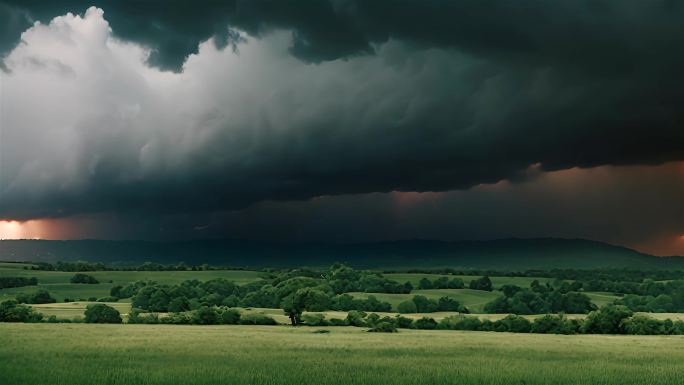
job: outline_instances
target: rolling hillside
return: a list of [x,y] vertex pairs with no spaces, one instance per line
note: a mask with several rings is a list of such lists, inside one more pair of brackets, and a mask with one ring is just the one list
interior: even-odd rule
[[417,240],[350,244],[334,244],[312,243],[303,244],[283,243],[267,243],[239,240],[201,240],[169,242],[85,240],[61,241],[33,240],[0,240],[0,260],[11,261],[36,261],[81,260],[128,264],[150,261],[173,263],[183,261],[187,263],[259,267],[321,266],[340,261],[361,268],[424,268],[443,267],[466,268],[519,269],[579,268],[584,269],[606,267],[618,268],[663,269],[684,268],[684,257],[657,257],[641,253],[627,248],[599,242],[577,239],[540,238],[536,239],[511,239],[488,241],[465,241],[453,242]]

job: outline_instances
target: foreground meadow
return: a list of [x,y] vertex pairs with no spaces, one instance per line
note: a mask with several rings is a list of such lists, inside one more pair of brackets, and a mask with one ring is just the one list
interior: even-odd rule
[[394,334],[367,333],[361,328],[328,328],[329,333],[313,333],[320,328],[311,327],[122,325],[61,324],[0,324],[0,376],[3,384],[21,385],[64,384],[300,384],[678,384],[684,383],[684,336],[605,336],[593,335],[569,336],[471,332],[403,330]]

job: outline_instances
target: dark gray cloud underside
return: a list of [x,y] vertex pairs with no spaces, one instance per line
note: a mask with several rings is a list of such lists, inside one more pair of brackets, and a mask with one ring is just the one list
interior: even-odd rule
[[[373,92],[364,89],[336,99],[334,109],[306,97],[292,103],[311,114],[310,120],[298,121],[293,130],[272,129],[278,122],[261,123],[258,116],[251,131],[224,130],[188,161],[187,166],[174,172],[162,172],[126,183],[122,177],[135,156],[124,157],[127,137],[116,142],[93,136],[83,151],[97,154],[86,188],[31,195],[13,193],[0,208],[0,215],[21,218],[56,216],[109,210],[142,212],[205,211],[242,208],[259,201],[306,199],[314,196],[393,191],[440,191],[466,188],[503,179],[521,180],[528,177],[529,167],[540,162],[542,171],[603,165],[655,164],[684,158],[684,96],[683,5],[676,1],[601,0],[597,1],[343,1],[128,1],[98,0],[94,5],[103,8],[115,36],[155,49],[148,62],[156,67],[179,71],[187,56],[197,51],[200,42],[214,36],[218,46],[237,42],[233,28],[263,39],[280,30],[292,31],[289,52],[312,71],[338,60],[382,60],[383,68],[374,67],[367,79],[350,78],[355,74],[335,72],[326,77],[342,76],[340,84],[372,80],[395,68],[405,69],[405,81],[415,86],[415,98],[407,102],[400,100],[381,118],[364,113],[398,93],[393,83]],[[93,1],[0,0],[1,51],[9,52],[34,19],[45,22],[68,11],[83,12]],[[401,43],[396,57],[378,52],[379,46],[391,40]],[[247,147],[255,149],[237,162],[227,161],[227,153]],[[301,96],[315,91],[304,81],[291,93]],[[451,71],[467,60],[475,63],[455,76]],[[251,141],[262,128],[268,134]],[[396,118],[411,109],[405,120]],[[93,160],[85,154],[82,163]]]

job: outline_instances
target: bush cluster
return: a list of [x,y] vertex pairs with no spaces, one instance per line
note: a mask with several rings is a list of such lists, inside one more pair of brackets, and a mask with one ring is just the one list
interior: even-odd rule
[[258,314],[249,314],[243,315],[236,309],[221,307],[215,307],[203,306],[195,310],[169,314],[162,317],[155,313],[151,313],[143,314],[136,310],[132,311],[129,315],[128,323],[133,324],[172,324],[195,325],[277,325],[277,323],[273,318],[266,315]]
[[34,277],[30,278],[22,277],[0,277],[0,289],[9,288],[29,286],[34,286],[38,284],[38,279]]
[[451,279],[447,277],[442,277],[438,278],[433,281],[429,280],[426,276],[419,281],[418,288],[422,290],[437,289],[461,289],[465,287],[464,283],[461,279],[456,277]]
[[36,304],[55,303],[56,299],[52,297],[48,291],[41,289],[31,294],[18,294],[16,297],[16,301],[20,303],[32,304]]
[[438,299],[439,300],[430,299],[421,295],[416,295],[410,300],[402,302],[398,305],[397,309],[399,313],[409,314],[410,313],[428,313],[442,311],[449,311],[456,312],[467,313],[470,311],[458,301],[445,296]]
[[501,290],[504,295],[492,301],[485,305],[484,309],[485,313],[505,314],[509,313],[520,314],[569,313],[576,314],[583,313],[585,314],[596,309],[590,298],[583,293],[573,292],[564,292],[548,284],[542,285],[535,279],[528,290],[514,285],[506,285],[502,286]]
[[0,322],[40,322],[44,318],[42,314],[38,313],[31,307],[19,304],[16,300],[8,300],[0,303]]
[[85,274],[81,273],[78,273],[71,277],[70,282],[73,284],[98,284],[99,282],[96,278],[90,275]]

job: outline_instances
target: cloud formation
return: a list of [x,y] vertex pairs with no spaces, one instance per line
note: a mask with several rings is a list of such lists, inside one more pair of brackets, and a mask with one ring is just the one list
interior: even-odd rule
[[[520,182],[549,171],[580,167],[651,164],[684,159],[682,55],[676,48],[684,41],[684,31],[678,26],[683,7],[671,1],[525,2],[510,3],[466,2],[394,2],[312,1],[294,10],[281,2],[240,2],[198,7],[185,2],[160,9],[152,3],[102,1],[81,16],[72,14],[51,18],[65,10],[61,2],[0,2],[0,19],[8,32],[0,46],[6,52],[0,92],[0,217],[19,219],[66,216],[102,212],[161,215],[240,209],[259,202],[301,200],[319,196],[398,191],[449,191],[505,180]],[[78,2],[71,2],[72,12],[86,8]],[[25,28],[19,39],[10,33],[18,28]],[[29,24],[36,19],[50,22]]]

